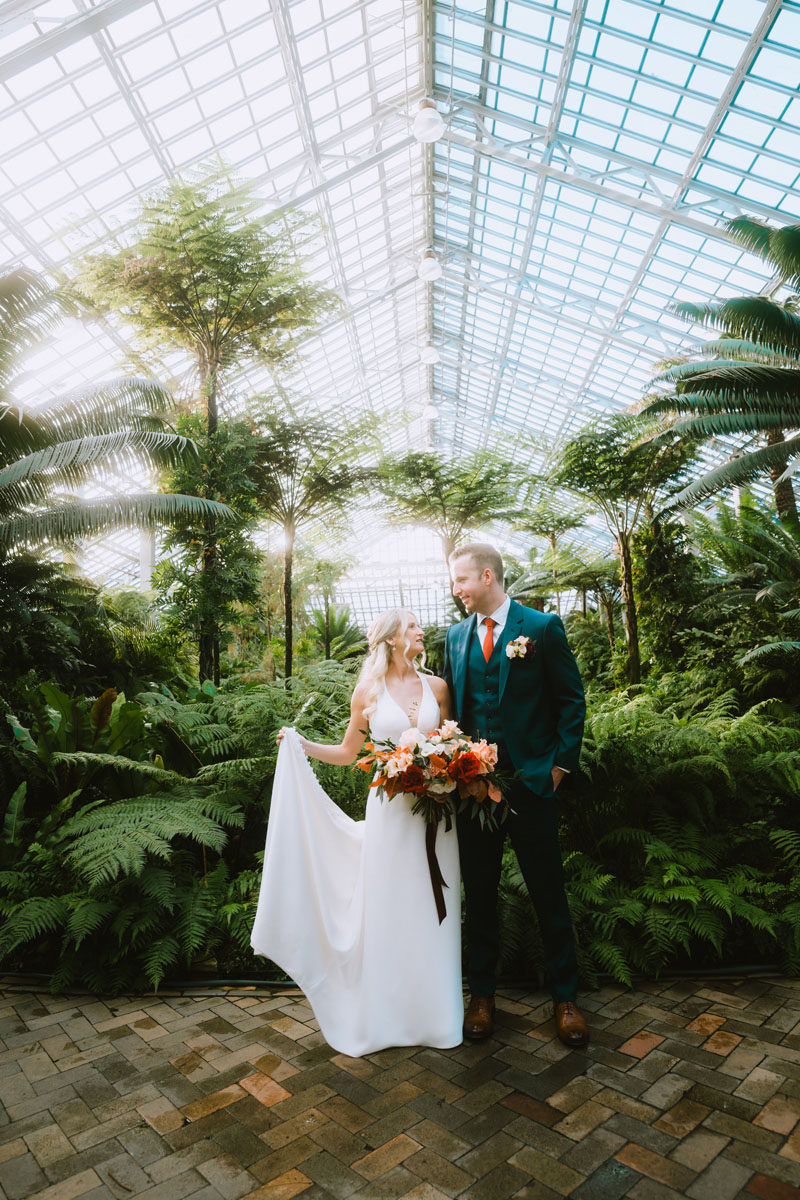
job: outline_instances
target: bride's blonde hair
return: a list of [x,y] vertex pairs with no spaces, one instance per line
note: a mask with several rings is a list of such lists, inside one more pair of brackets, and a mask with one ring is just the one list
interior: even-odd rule
[[[369,717],[375,710],[393,653],[401,655],[410,666],[413,660],[409,656],[409,642],[405,635],[409,625],[416,616],[410,610],[402,608],[392,608],[375,618],[368,629],[367,637],[369,650],[360,672],[359,683],[367,683],[364,710],[365,716]],[[423,651],[419,665],[424,666],[425,655]],[[389,643],[389,639],[395,639],[394,648]]]

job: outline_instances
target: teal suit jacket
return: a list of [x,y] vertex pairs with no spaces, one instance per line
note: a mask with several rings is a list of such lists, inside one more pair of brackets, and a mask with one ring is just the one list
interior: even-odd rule
[[[554,764],[571,771],[578,769],[585,714],[585,696],[577,664],[568,644],[560,617],[525,607],[512,599],[506,624],[500,637],[499,651],[501,655],[499,687],[501,728],[514,768],[529,789],[541,796],[553,796],[551,772]],[[456,718],[460,723],[468,682],[467,662],[470,638],[475,637],[476,613],[447,630],[444,673],[453,698]],[[524,659],[507,657],[505,646],[520,635],[528,636],[536,647],[536,655]]]

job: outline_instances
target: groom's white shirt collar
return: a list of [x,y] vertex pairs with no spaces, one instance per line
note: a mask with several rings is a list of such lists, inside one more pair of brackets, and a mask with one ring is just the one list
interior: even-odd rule
[[504,601],[493,613],[484,615],[478,614],[475,629],[477,635],[482,645],[486,632],[485,621],[487,616],[491,618],[495,623],[493,630],[493,642],[496,643],[507,621],[511,601],[511,597],[507,595]]

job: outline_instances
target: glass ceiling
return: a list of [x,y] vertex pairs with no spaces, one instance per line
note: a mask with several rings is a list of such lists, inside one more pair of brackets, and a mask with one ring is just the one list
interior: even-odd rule
[[[250,369],[232,392],[277,387],[298,412],[306,406],[406,416],[405,425],[392,420],[391,448],[436,446],[457,456],[489,443],[509,446],[520,432],[553,439],[572,434],[589,418],[639,402],[654,363],[706,337],[665,311],[671,301],[776,289],[760,261],[726,241],[721,224],[740,212],[790,223],[800,219],[800,3],[777,0],[482,0],[420,4],[413,0],[177,0],[8,0],[0,6],[0,255],[3,270],[23,262],[58,279],[74,256],[132,221],[140,195],[170,176],[219,160],[255,183],[267,209],[292,205],[320,218],[309,259],[311,274],[343,297],[344,311],[304,344],[296,364],[275,374]],[[341,591],[359,621],[402,597],[426,622],[444,615],[448,591],[441,552],[433,535],[393,532],[366,506],[356,514],[351,553],[360,560]],[[132,336],[123,326],[70,323],[28,365],[18,398],[33,407],[77,384],[108,378],[134,359]],[[86,554],[87,569],[113,586],[136,585],[150,557],[147,539],[133,532],[100,539]],[[410,133],[417,102],[433,94],[447,125],[442,139],[424,147]],[[426,247],[433,247],[445,270],[434,284],[419,282],[415,270]],[[186,385],[186,363],[167,351],[155,369],[176,388]],[[491,530],[501,548],[523,554],[527,544],[503,528]],[[148,483],[111,476],[97,482],[97,494]],[[420,363],[420,347],[430,338],[441,354],[433,368]],[[604,546],[603,530],[589,525],[585,539]],[[708,449],[709,461],[729,452],[722,446]]]

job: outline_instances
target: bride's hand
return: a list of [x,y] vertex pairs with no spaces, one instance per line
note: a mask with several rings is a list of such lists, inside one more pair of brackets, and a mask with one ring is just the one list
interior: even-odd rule
[[[307,738],[298,733],[296,736],[304,753],[308,754],[308,751],[310,744]],[[279,731],[276,737],[276,741],[280,747],[287,731],[287,727],[282,727]]]

